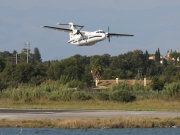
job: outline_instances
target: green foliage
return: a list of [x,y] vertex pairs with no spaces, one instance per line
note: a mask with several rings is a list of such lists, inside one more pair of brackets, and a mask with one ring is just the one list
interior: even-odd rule
[[160,58],[161,54],[160,56],[160,51],[158,47],[158,51],[155,52],[155,60],[159,65],[160,63]]
[[7,88],[7,84],[6,86],[0,79],[0,91],[2,94],[3,89]]
[[47,75],[49,79],[57,80],[60,79],[60,78],[62,74],[62,72],[64,68],[61,63],[62,62],[56,62],[52,64],[51,64],[47,71]]
[[4,69],[6,64],[3,58],[1,56],[0,59],[0,71],[1,73]]
[[102,91],[95,93],[96,94],[96,98],[100,100],[105,100],[103,101],[109,100],[109,92],[105,91]]
[[113,73],[112,69],[108,68],[105,68],[103,73],[102,74],[102,79],[106,79],[104,80],[109,79],[113,79]]
[[177,82],[180,81],[180,72],[178,72],[180,71],[176,72],[175,76],[173,78],[173,82]]
[[41,63],[42,61],[40,52],[38,48],[34,48],[34,50],[33,59],[34,63]]
[[172,97],[179,98],[180,96],[180,82],[179,81],[174,83],[168,84],[166,84],[165,87],[165,93],[168,97]]
[[44,66],[38,66],[38,64],[35,68],[33,65],[25,63],[20,63],[22,64],[13,65],[15,64],[8,64],[5,68],[1,75],[0,79],[1,79],[3,83],[9,86],[18,87],[18,84],[23,83],[29,83],[33,85],[38,85],[43,82],[46,78],[45,71],[47,69],[43,68],[45,69],[41,68]]
[[158,76],[154,76],[152,79],[151,84],[152,89],[155,90],[159,90],[157,91],[162,90],[163,90],[165,84],[163,80],[159,77]]
[[114,71],[114,75],[113,79],[117,78],[115,77],[120,78],[127,78],[126,75],[126,71],[122,69],[118,69]]
[[94,82],[93,77],[91,73],[91,67],[90,66],[86,66],[85,68],[84,75],[82,77],[82,82],[84,82],[84,86],[85,88],[89,88],[94,87]]
[[[82,56],[78,54],[66,59],[60,61],[42,62],[40,53],[38,48],[34,48],[34,53],[32,54],[30,49],[28,50],[29,58],[29,64],[26,63],[27,55],[27,49],[23,48],[21,53],[19,53],[20,59],[16,66],[14,63],[14,55],[18,53],[15,50],[11,53],[7,51],[3,52],[0,52],[0,89],[1,91],[6,88],[19,88],[19,85],[24,84],[31,86],[36,86],[44,85],[39,90],[47,92],[59,91],[70,88],[78,88],[76,89],[90,88],[94,86],[93,76],[98,78],[105,79],[112,79],[119,78],[123,79],[136,78],[139,70],[142,74],[141,78],[145,76],[152,79],[152,83],[145,90],[163,90],[163,88],[165,83],[170,83],[179,81],[180,76],[179,69],[173,65],[162,65],[157,62],[148,59],[149,55],[147,51],[144,53],[140,50],[129,51],[129,52],[115,56],[111,56],[108,54],[89,56]],[[109,91],[124,90],[133,90],[137,91],[140,90],[144,90],[142,85],[136,84],[132,87],[128,84],[120,84],[112,86],[108,89]],[[47,85],[47,79],[53,80],[57,81],[60,85],[55,84],[55,83]],[[179,53],[175,52],[170,55],[170,56],[175,58],[179,58]],[[158,59],[160,55],[159,47],[157,51]],[[42,95],[41,91],[34,95]],[[106,95],[103,96],[106,97]]]
[[174,61],[174,63],[173,61],[174,65],[175,65],[179,66],[180,62],[179,59],[180,61],[180,53],[175,51],[170,53],[170,58],[175,60]]
[[74,91],[75,90],[61,90],[61,92],[60,90],[58,94],[60,98],[60,100],[65,101],[70,101],[72,97],[72,95]]
[[136,82],[135,83],[132,87],[133,90],[135,91],[144,90],[144,86]]
[[72,95],[72,99],[74,100],[85,101],[83,100],[88,100],[92,99],[92,97],[84,92],[80,91],[75,91]]
[[108,90],[112,91],[121,90],[132,90],[132,88],[127,82],[124,82],[120,83],[113,85],[108,88]]
[[84,88],[84,86],[83,82],[77,80],[73,80],[67,83],[69,87],[69,88],[73,88],[82,89]]
[[84,69],[83,69],[80,64],[79,66],[77,59],[73,58],[67,58],[69,59],[65,59],[59,62],[55,62],[55,63],[51,65],[47,72],[48,78],[56,80],[59,80],[60,79],[66,83],[72,80],[81,80],[82,74],[84,73]]
[[115,91],[110,94],[109,97],[110,100],[113,101],[128,102],[132,100],[134,100],[134,98],[135,97],[131,96],[130,92],[129,92],[126,90],[122,90],[120,91]]
[[102,74],[104,71],[101,60],[100,59],[96,59],[92,65],[92,73],[95,80],[95,78],[100,79],[102,75]]
[[141,90],[137,90],[139,91],[130,91],[131,95],[134,95],[135,96],[137,100],[141,100],[152,99],[163,99],[164,97],[163,91],[157,91],[151,90],[147,91]]

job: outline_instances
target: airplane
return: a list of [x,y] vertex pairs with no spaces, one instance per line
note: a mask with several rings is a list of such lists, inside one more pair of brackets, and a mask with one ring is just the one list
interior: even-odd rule
[[72,23],[65,24],[57,23],[57,25],[60,25],[69,26],[69,29],[56,27],[48,26],[41,26],[41,27],[59,31],[68,32],[70,37],[70,41],[69,39],[68,43],[79,46],[91,46],[97,43],[98,42],[102,41],[108,38],[110,43],[110,37],[117,36],[115,37],[124,36],[135,36],[133,35],[127,34],[123,34],[109,33],[109,26],[108,28],[108,32],[104,32],[103,30],[98,30],[93,32],[85,31],[81,31],[81,30],[84,26],[79,25],[75,25],[71,22]]

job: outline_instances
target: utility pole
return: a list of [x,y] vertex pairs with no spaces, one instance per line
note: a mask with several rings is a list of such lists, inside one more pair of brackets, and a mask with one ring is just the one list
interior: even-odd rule
[[26,42],[25,46],[27,50],[27,62],[28,64],[28,59],[29,53],[28,55],[28,50],[30,46],[30,42]]
[[18,53],[16,53],[16,65],[17,65]]

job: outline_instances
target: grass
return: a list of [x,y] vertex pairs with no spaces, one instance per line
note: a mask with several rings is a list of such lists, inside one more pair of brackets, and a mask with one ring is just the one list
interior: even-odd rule
[[[0,108],[28,109],[48,109],[71,110],[117,110],[140,111],[165,111],[180,112],[180,103],[178,100],[171,98],[171,100],[164,99],[166,98],[161,98],[162,94],[155,92],[133,92],[137,95],[136,101],[126,103],[124,102],[119,102],[107,101],[99,100],[95,98],[90,100],[80,101],[75,101],[71,100],[69,101],[65,101],[59,100],[60,96],[62,95],[68,99],[71,94],[72,90],[65,91],[66,87],[59,86],[59,82],[46,82],[46,84],[34,88],[22,86],[18,87],[18,89],[9,89],[5,91],[0,96]],[[65,119],[51,120],[47,119],[37,120],[14,120],[16,121],[5,119],[0,119],[0,127],[36,127],[59,128],[136,128],[140,127],[142,128],[165,127],[180,126],[180,118],[93,118],[87,118],[85,119]]]
[[130,110],[137,111],[180,111],[180,102],[178,101],[169,101],[157,99],[153,99],[139,100],[127,103],[120,102],[106,101],[97,100],[79,101],[48,101],[44,99],[36,100],[38,99],[28,102],[24,102],[24,100],[15,101],[10,99],[0,99],[0,108],[12,108],[31,109],[51,109],[70,110],[127,110],[132,111]]
[[[159,92],[157,91],[146,91],[142,90],[132,91],[129,86],[129,85],[125,83],[121,83],[108,88],[109,90],[87,91],[83,91],[68,89],[68,85],[64,85],[59,81],[55,81],[47,80],[47,81],[38,86],[34,87],[28,85],[22,84],[19,85],[18,88],[8,88],[1,93],[0,94],[0,108],[11,108],[34,109],[51,109],[74,110],[122,110],[155,111],[180,111],[180,105],[179,98],[170,97],[166,96],[164,91]],[[135,101],[126,103],[124,102],[117,102],[108,100],[106,102],[104,98],[100,100],[97,95],[104,92],[110,94],[108,97],[115,91],[119,90],[119,91],[126,88],[133,96],[137,97]],[[87,95],[92,97],[92,100],[87,99]],[[83,100],[81,99],[86,99],[82,101],[77,100],[77,98]]]
[[63,119],[51,120],[47,119],[41,120],[18,120],[14,121],[5,119],[1,119],[0,122],[0,127],[18,127],[37,128],[63,128],[70,129],[75,128],[75,129],[79,128],[83,129],[94,128],[167,128],[175,126],[178,127],[180,126],[180,118],[135,118],[87,118],[83,119]]

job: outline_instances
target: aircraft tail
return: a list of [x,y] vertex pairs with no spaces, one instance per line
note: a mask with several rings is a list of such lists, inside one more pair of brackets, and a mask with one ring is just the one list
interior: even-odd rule
[[69,30],[70,28],[73,32],[71,33],[69,33],[70,38],[71,40],[74,36],[74,32],[76,30],[73,24],[74,23],[69,23]]
[[[74,36],[75,35],[81,33],[79,32],[84,26],[79,25],[75,25],[71,22],[67,24],[63,24],[59,23],[56,25],[69,25],[69,29],[73,31],[69,33],[70,37],[71,40]],[[80,28],[78,31],[77,28]]]

